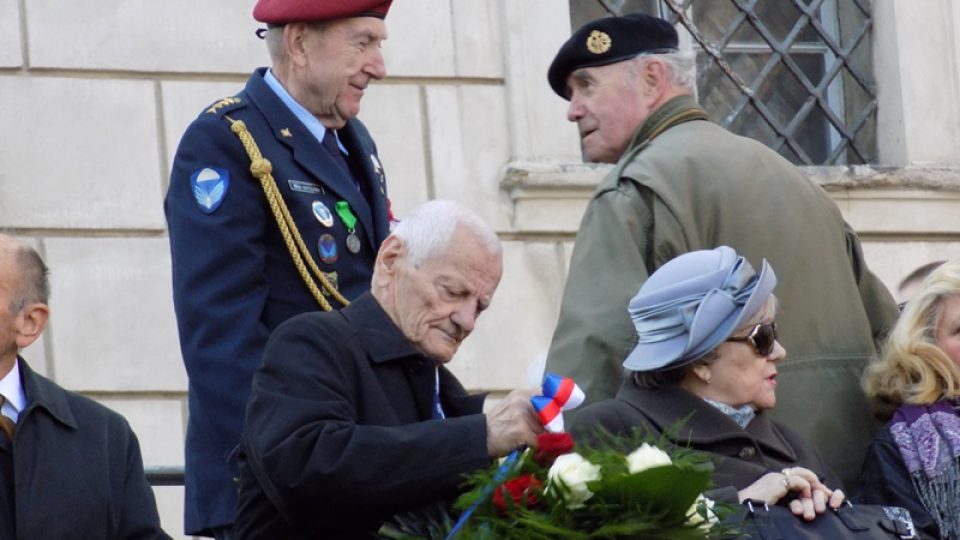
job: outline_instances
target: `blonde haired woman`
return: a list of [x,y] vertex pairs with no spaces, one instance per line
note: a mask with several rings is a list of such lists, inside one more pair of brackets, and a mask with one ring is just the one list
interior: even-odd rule
[[960,258],[942,265],[925,279],[918,293],[906,306],[888,341],[882,361],[870,367],[865,374],[864,389],[879,405],[895,410],[887,426],[878,433],[870,446],[864,463],[861,502],[900,506],[910,510],[916,526],[924,532],[938,538],[960,540],[960,407],[960,265]]

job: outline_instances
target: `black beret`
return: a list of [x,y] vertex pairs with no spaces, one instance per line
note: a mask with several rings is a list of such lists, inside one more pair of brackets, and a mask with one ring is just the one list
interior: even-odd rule
[[676,52],[678,48],[678,36],[674,27],[662,19],[643,14],[630,14],[625,16],[603,18],[587,23],[574,33],[563,45],[552,62],[548,71],[548,81],[553,90],[564,99],[569,99],[566,82],[570,73],[579,68],[607,65],[632,58],[641,53],[661,53]]

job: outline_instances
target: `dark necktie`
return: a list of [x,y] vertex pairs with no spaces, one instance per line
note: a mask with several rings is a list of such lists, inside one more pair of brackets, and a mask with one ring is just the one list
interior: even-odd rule
[[[4,415],[0,414],[0,429],[12,443],[14,439],[16,424],[12,419]],[[6,400],[4,396],[0,395],[0,409]]]
[[332,156],[337,163],[348,176],[352,177],[348,164],[341,151],[338,145],[334,130],[328,129],[322,141],[322,145],[327,152]]

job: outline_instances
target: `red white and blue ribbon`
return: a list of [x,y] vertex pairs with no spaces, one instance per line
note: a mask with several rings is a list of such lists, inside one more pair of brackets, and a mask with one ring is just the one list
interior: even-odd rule
[[[582,404],[585,398],[585,394],[571,378],[561,376],[551,373],[547,373],[542,384],[542,394],[531,398],[531,402],[546,430],[555,433],[562,432],[564,426],[562,412],[575,408]],[[519,450],[514,450],[506,458],[501,465],[491,484],[484,489],[483,495],[467,508],[448,534],[445,540],[451,540],[458,534],[463,526],[482,501],[492,494],[494,487],[501,484],[519,457]]]
[[572,379],[568,377],[564,377],[551,373],[546,373],[542,387],[542,395],[530,399],[544,427],[552,433],[558,433],[564,431],[563,411],[575,408],[583,403],[585,395]]

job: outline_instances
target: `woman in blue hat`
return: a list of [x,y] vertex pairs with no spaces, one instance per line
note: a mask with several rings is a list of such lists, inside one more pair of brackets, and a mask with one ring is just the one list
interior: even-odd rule
[[570,429],[575,437],[592,439],[600,428],[615,435],[624,435],[642,427],[655,434],[665,434],[673,443],[716,456],[713,482],[717,487],[707,495],[713,499],[735,504],[747,500],[787,504],[794,514],[811,521],[828,506],[837,508],[845,498],[838,480],[814,449],[792,430],[769,419],[763,412],[776,404],[777,366],[787,353],[777,340],[776,325],[775,273],[764,259],[760,274],[730,247],[722,246],[715,249],[689,252],[669,261],[652,274],[629,304],[629,312],[637,331],[638,344],[623,363],[629,375],[615,398],[586,407],[574,418]]

